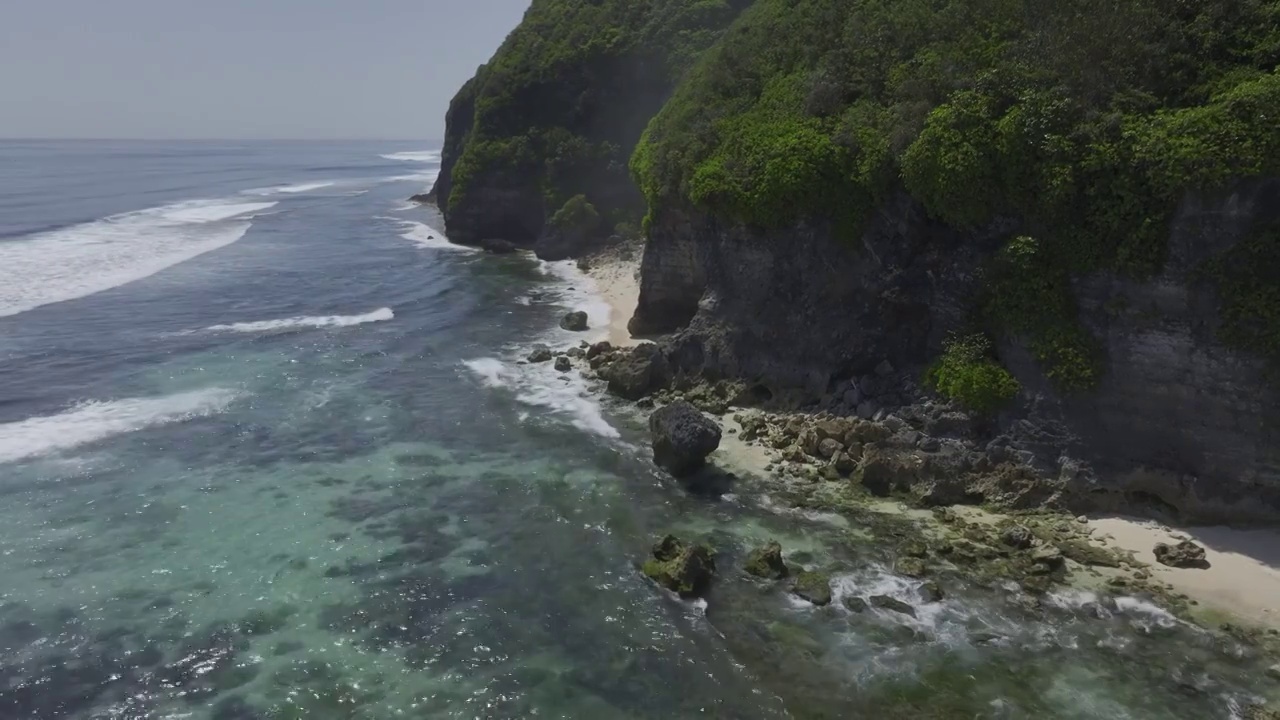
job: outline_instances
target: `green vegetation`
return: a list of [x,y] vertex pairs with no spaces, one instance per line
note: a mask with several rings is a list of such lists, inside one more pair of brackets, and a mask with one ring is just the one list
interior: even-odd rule
[[1221,302],[1219,336],[1225,344],[1259,355],[1267,361],[1272,379],[1280,379],[1280,283],[1280,227],[1269,227],[1243,241],[1207,264],[1208,275],[1217,286]]
[[648,119],[657,112],[681,74],[704,49],[714,42],[746,0],[534,0],[521,24],[455,100],[450,112],[454,149],[447,159],[455,160],[446,206],[454,214],[467,209],[476,187],[493,185],[531,190],[542,195],[551,210],[577,194],[607,196],[606,212],[612,223],[641,216],[643,202],[628,177],[626,162]]
[[562,231],[593,232],[601,225],[601,218],[594,205],[589,202],[584,195],[576,195],[565,202],[561,209],[554,214],[550,220],[552,226]]
[[1228,0],[1218,3],[1157,0],[757,0],[701,60],[646,131],[630,165],[652,211],[671,206],[697,206],[725,221],[779,229],[801,220],[829,220],[844,236],[856,232],[879,201],[900,187],[914,196],[935,217],[959,229],[991,227],[994,220],[1012,221],[1038,240],[1029,255],[1019,238],[1001,256],[981,315],[999,330],[1027,337],[1050,377],[1064,388],[1089,388],[1098,378],[1097,343],[1077,324],[1068,281],[1073,274],[1106,269],[1144,278],[1162,270],[1169,220],[1184,192],[1219,188],[1236,178],[1280,173],[1280,4],[1270,0]]
[[990,339],[980,334],[951,337],[946,344],[944,354],[927,372],[926,382],[941,394],[976,412],[987,414],[994,413],[1009,402],[1018,393],[1020,386],[1010,373],[998,364],[993,356]]

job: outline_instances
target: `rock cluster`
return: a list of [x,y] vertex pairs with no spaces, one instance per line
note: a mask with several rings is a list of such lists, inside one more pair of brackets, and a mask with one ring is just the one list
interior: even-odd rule
[[1209,565],[1206,559],[1206,554],[1203,548],[1188,540],[1184,540],[1174,545],[1159,543],[1154,548],[1154,554],[1158,562],[1164,565],[1176,568],[1207,568]]

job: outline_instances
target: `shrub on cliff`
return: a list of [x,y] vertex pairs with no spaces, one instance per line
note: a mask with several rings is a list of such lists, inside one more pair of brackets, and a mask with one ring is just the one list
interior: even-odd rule
[[951,337],[946,344],[944,354],[928,371],[926,379],[929,385],[942,395],[973,411],[986,414],[994,413],[1014,398],[1021,387],[1012,375],[994,360],[990,341],[980,334]]

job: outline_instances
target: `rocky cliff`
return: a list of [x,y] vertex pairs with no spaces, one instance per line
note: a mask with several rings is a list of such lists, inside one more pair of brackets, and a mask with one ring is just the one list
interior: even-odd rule
[[[748,379],[761,402],[781,396],[844,413],[873,415],[940,399],[974,418],[955,432],[1015,455],[1067,487],[1074,506],[1164,513],[1193,521],[1280,521],[1280,180],[1280,74],[1280,7],[1264,0],[1232,0],[1211,6],[1168,0],[1046,2],[981,0],[757,0],[715,15],[731,28],[701,36],[708,43],[670,94],[655,91],[627,112],[655,109],[630,163],[647,208],[641,296],[631,328],[636,335],[666,335],[672,364],[688,373]],[[461,239],[498,231],[527,244],[545,233],[550,207],[514,174],[484,174],[482,203],[458,190],[456,168],[447,208]],[[615,175],[614,194],[587,195],[600,216],[633,208]],[[481,123],[465,104],[450,111],[451,130]]]
[[[627,162],[648,120],[660,109],[693,59],[714,41],[747,2],[735,0],[534,0],[521,23],[492,58],[457,95],[449,108],[441,176],[432,192],[446,218],[448,236],[455,242],[473,244],[494,238],[525,247],[537,245],[541,256],[558,259],[573,254],[591,242],[638,224],[645,202],[628,173]],[[560,212],[571,202],[589,205],[599,219],[586,226],[569,224],[576,214]]]

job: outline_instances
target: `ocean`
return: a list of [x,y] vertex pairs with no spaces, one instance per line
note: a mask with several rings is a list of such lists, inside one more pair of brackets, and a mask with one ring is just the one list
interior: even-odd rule
[[[447,243],[439,213],[404,199],[429,187],[439,168],[439,148],[423,143],[2,141],[0,150],[0,718],[382,719],[387,718],[989,718],[1226,719],[1263,691],[1264,678],[1249,649],[1190,627],[1143,600],[1068,591],[1051,596],[1040,614],[1022,610],[1016,589],[948,579],[946,599],[908,615],[847,610],[843,597],[888,594],[918,603],[916,582],[892,573],[873,520],[788,510],[743,477],[727,496],[694,496],[651,465],[641,417],[578,376],[518,362],[536,342],[564,348],[605,335],[562,331],[556,322],[567,310],[587,310],[594,328],[604,328],[611,310],[574,264],[481,253]],[[684,602],[651,585],[636,569],[652,542],[667,531],[712,542],[722,571],[709,602]],[[834,605],[819,609],[734,570],[749,549],[772,537],[805,563],[837,567]]]

